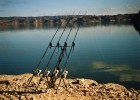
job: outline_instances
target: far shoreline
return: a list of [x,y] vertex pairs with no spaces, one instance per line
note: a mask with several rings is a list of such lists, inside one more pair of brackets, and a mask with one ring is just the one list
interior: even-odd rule
[[36,25],[47,24],[52,24],[50,25],[54,24],[67,23],[68,21],[68,19],[70,19],[69,23],[79,22],[82,23],[111,23],[128,22],[132,22],[133,18],[138,14],[136,13],[132,13],[134,14],[125,14],[109,15],[74,15],[58,16],[46,16],[30,17],[20,17],[16,16],[12,17],[0,17],[0,26],[4,26],[13,25],[20,26],[18,25],[22,24],[26,26],[32,24],[36,26]]

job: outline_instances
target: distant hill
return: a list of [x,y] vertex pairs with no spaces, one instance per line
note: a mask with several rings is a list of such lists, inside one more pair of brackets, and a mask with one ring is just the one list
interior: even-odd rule
[[124,22],[132,22],[132,21],[135,17],[138,14],[119,14],[117,15],[106,15],[102,16],[88,15],[76,15],[60,16],[49,16],[33,17],[0,17],[0,27],[2,26],[13,25],[17,25],[22,24],[26,25],[31,24],[53,24],[62,22],[65,23],[69,20],[71,20],[68,22],[72,23],[75,22],[90,23],[109,23]]

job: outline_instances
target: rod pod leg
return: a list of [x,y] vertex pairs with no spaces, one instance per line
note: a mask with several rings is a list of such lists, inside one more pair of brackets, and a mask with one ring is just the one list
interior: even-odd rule
[[60,80],[56,90],[56,94],[57,94],[58,88],[60,85],[62,79],[60,77]]

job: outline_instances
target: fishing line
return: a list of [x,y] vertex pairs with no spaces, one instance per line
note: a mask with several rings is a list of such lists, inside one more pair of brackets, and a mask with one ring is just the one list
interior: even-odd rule
[[[38,64],[36,68],[33,70],[37,70],[42,62],[44,57],[45,57],[46,53],[47,53],[48,49],[49,48],[51,43],[56,35],[62,24],[62,21],[61,23],[57,29],[50,42],[49,43],[49,44],[46,49]],[[28,84],[26,85],[28,86],[32,80],[34,75],[32,75],[27,81]]]
[[[79,32],[80,24],[78,21],[78,28],[74,37],[70,50],[65,63],[64,66],[62,73],[64,70],[65,70],[68,62],[68,60],[72,51],[72,47],[74,49],[75,44],[75,40],[77,36],[78,30]],[[86,13],[83,15],[86,15],[87,11]]]
[[[59,69],[60,72],[60,70],[59,66],[62,60],[64,52],[66,49],[67,45],[67,41],[69,37],[72,30],[73,26],[75,22],[74,22],[70,29],[69,33],[64,44],[63,49],[62,47],[62,52],[61,52],[55,67],[54,66],[54,71],[56,68]],[[79,15],[81,11],[81,9],[78,14]],[[78,31],[77,30],[76,34],[77,36]],[[74,38],[75,41],[76,35]],[[79,28],[78,29],[79,31]],[[74,41],[73,41],[73,42],[74,42]]]
[[[63,35],[64,31],[65,31],[68,24],[70,20],[70,18],[67,22],[66,26],[64,28],[63,32],[62,32],[60,37],[55,47],[53,52],[52,53],[51,57],[50,57],[48,62],[46,66],[43,71],[43,73],[46,71],[50,63],[55,52],[57,47],[59,48],[58,45]],[[36,88],[37,89],[43,77],[41,77],[38,84]]]

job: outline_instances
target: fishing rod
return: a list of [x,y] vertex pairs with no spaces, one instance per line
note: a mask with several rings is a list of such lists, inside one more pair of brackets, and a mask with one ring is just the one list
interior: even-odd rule
[[[79,32],[80,24],[78,21],[78,28],[74,37],[71,48],[70,49],[69,53],[67,57],[66,61],[64,65],[64,67],[62,71],[62,72],[66,69],[68,61],[69,58],[72,51],[72,47],[73,49],[75,45],[75,40],[77,36],[78,30]],[[87,11],[86,13],[83,15],[86,15]]]
[[68,24],[70,20],[69,19],[65,27],[64,28],[63,32],[62,32],[60,37],[57,43],[51,56],[45,68],[44,67],[44,71],[47,69],[54,54],[57,47],[61,46],[60,45],[59,43],[63,35],[64,31],[65,31]]
[[58,31],[62,24],[62,21],[61,23],[57,29],[50,42],[49,43],[49,44],[46,49],[44,53],[37,66],[35,69],[37,69],[41,63],[44,57],[48,50],[48,48],[52,46],[52,42]]
[[[50,46],[51,47],[52,46],[52,42],[57,33],[60,28],[62,24],[62,22],[61,22],[56,31],[52,38],[47,47],[40,60],[37,66],[33,71],[36,71],[39,67],[41,63],[43,60],[43,59],[45,56]],[[28,86],[33,78],[34,74],[33,72],[33,74],[27,81],[27,86]]]
[[[70,49],[70,50],[65,63],[64,66],[63,70],[62,71],[61,73],[60,68],[58,68],[60,72],[60,76],[61,76],[58,86],[59,87],[60,84],[62,79],[63,79],[64,84],[66,88],[67,91],[67,86],[64,80],[64,77],[65,79],[68,73],[68,71],[65,71],[65,70],[67,66],[68,60],[70,56],[70,55],[73,47],[73,50],[75,45],[75,40],[77,36],[78,30],[79,32],[80,24],[78,21],[78,28],[74,37],[71,48]],[[56,90],[56,94],[58,89],[58,88]],[[86,16],[86,13],[85,14]],[[59,67],[59,66],[58,65],[58,67]],[[62,76],[62,74],[63,74],[63,75]]]
[[[56,89],[56,93],[57,93],[57,91],[62,79],[63,79],[64,85],[65,85],[66,89],[67,90],[67,86],[64,80],[64,78],[66,78],[67,74],[68,74],[68,71],[67,72],[65,72],[65,76],[63,72],[64,72],[65,69],[68,62],[68,59],[69,59],[73,47],[74,48],[75,45],[74,41],[75,41],[78,32],[79,30],[80,24],[78,25],[78,28],[74,37],[74,38],[68,55],[63,69],[61,73],[59,66],[61,62],[58,63],[58,65],[56,66],[57,70],[59,70],[61,78],[60,79],[57,89]],[[53,86],[54,86],[54,83],[56,79],[55,77],[54,78],[52,77],[51,81]],[[62,55],[60,56],[60,59],[62,59]],[[61,54],[63,54],[63,50]],[[59,61],[59,60],[58,60]],[[60,60],[61,61],[61,60]]]
[[[74,21],[73,25],[72,25],[68,35],[64,44],[64,46],[61,46],[61,49],[62,51],[57,62],[56,67],[60,61],[61,63],[62,56],[63,58],[64,50],[66,50],[67,45],[67,41],[72,30],[72,28],[75,22]],[[55,51],[56,47],[57,47],[59,42],[61,38],[62,37],[60,37],[57,43],[57,46],[53,46],[55,47],[54,52],[53,52],[51,57],[50,60],[51,60],[52,57]],[[46,69],[47,71],[48,64],[49,66],[49,61],[46,67],[44,70],[44,73]],[[39,84],[38,82],[37,89],[39,85],[41,80],[42,80],[42,77],[39,81]],[[68,24],[70,20],[70,18],[67,23]],[[80,12],[81,11],[79,11],[78,16]],[[67,26],[67,25],[66,24],[66,26]],[[63,32],[62,31],[62,33],[63,33]],[[63,47],[63,48],[62,49],[62,47]]]
[[[52,53],[51,57],[50,57],[48,62],[46,66],[43,71],[43,74],[47,69],[53,56],[57,47],[61,46],[60,45],[59,43],[63,35],[64,31],[65,31],[68,24],[70,20],[69,18],[66,25],[64,28],[63,32],[62,32],[60,37],[55,47],[53,52]],[[38,84],[36,88],[38,88],[39,85],[43,77],[41,77]]]
[[[52,58],[56,49],[56,47],[60,47],[60,44],[59,43],[65,30],[66,30],[66,28],[70,20],[69,18],[66,25],[64,28],[63,32],[62,32],[60,37],[57,43],[57,45],[56,45],[54,50],[47,64],[47,65],[44,70],[45,71],[49,65]],[[73,15],[75,12],[74,10]]]
[[[60,45],[59,43],[65,30],[66,30],[66,28],[70,20],[70,18],[67,22],[66,26],[64,28],[63,32],[62,32],[60,37],[57,43],[57,45],[56,45],[54,50],[49,60],[45,69],[43,70],[45,71],[49,65],[52,58],[56,49],[57,46],[59,49]],[[75,12],[74,10],[73,15]],[[54,38],[53,36],[52,40]],[[62,24],[62,23],[61,22],[61,24]],[[58,31],[58,30],[57,29],[57,31]]]
[[[65,67],[67,63],[72,50],[73,47],[74,49],[75,43],[76,42],[74,42],[76,38],[77,34],[79,30],[80,25],[79,23],[78,28],[74,37],[74,39],[71,46],[69,47],[71,47],[70,50],[69,54],[68,54],[65,64]],[[71,28],[67,38],[66,39],[66,43],[67,41],[69,36],[73,26],[75,22],[74,22]],[[80,10],[78,14],[79,15],[81,10]],[[59,67],[58,69],[60,69]]]
[[[62,52],[61,52],[57,62],[56,64],[56,68],[55,66],[54,71],[59,64],[63,56],[64,52],[65,50],[66,52],[66,47],[69,47],[67,45],[67,41],[69,37],[73,27],[75,22],[74,21],[71,27],[68,35],[67,36],[66,40],[65,40],[63,48],[62,47]],[[81,11],[81,9],[78,14],[79,15]],[[75,40],[75,39],[74,38],[74,40]]]
[[[80,25],[78,25],[78,28],[74,37],[73,42],[72,42],[72,45],[71,44],[70,50],[66,60],[65,65],[66,66],[69,58],[73,47],[74,49],[75,43],[74,42],[76,38],[77,34],[79,30]],[[59,72],[60,72],[60,69],[59,66],[61,62],[62,61],[63,55],[64,54],[64,50],[66,50],[66,45],[64,45],[63,49],[59,57],[59,59],[58,59],[55,69],[59,70]],[[62,72],[64,71],[65,67],[64,67]],[[60,73],[61,74],[61,73]]]
[[[66,43],[68,39],[73,27],[75,22],[74,21],[71,27],[68,35],[65,41]],[[78,14],[79,15],[81,11],[81,9]]]
[[52,88],[53,86],[55,85],[51,83],[54,83],[56,79],[55,73],[55,69],[59,70],[60,73],[60,69],[59,66],[62,60],[63,56],[66,51],[67,45],[67,41],[69,36],[71,32],[71,28],[64,44],[65,45],[61,47],[61,52],[58,59],[55,67],[54,68],[51,79],[50,80],[51,82],[50,83],[52,84],[50,84]]
[[76,38],[77,34],[79,30],[80,24],[79,25],[77,30],[73,41],[68,55],[66,61],[64,65],[64,67],[62,73],[64,71],[68,62],[68,60],[70,56],[72,49],[73,47],[74,49],[75,43],[74,42]]
[[[60,72],[60,76],[62,76],[62,74],[59,67],[63,57],[64,52],[66,52],[66,47],[67,47],[67,44],[66,44],[72,30],[74,24],[75,22],[74,22],[73,25],[72,25],[63,47],[61,53],[57,61],[56,66],[54,67],[54,71],[57,70]],[[68,61],[72,49],[74,47],[74,42],[76,37],[79,30],[79,26],[74,38],[73,43],[72,43],[72,46],[70,46],[71,47],[69,55],[68,54],[67,61],[66,62]],[[53,75],[54,73],[52,73],[52,77],[51,77],[51,85],[54,86],[54,83],[56,79],[55,75]],[[79,11],[78,15],[79,15],[80,11]],[[65,84],[65,83],[64,84]],[[66,85],[65,85],[66,86]]]

